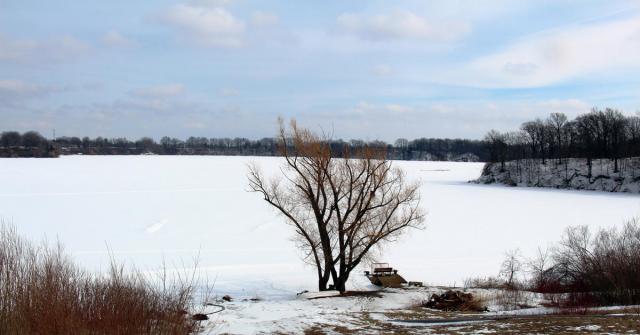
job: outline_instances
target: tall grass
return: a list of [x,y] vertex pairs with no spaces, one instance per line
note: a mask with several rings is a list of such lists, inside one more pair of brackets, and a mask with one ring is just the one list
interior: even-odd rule
[[108,275],[93,275],[75,265],[63,251],[59,243],[54,248],[46,244],[35,245],[19,236],[14,227],[0,223],[0,334],[53,334],[188,334],[196,331],[199,324],[186,314],[192,305],[194,282],[182,280],[158,283],[152,281],[138,272],[127,273],[113,261]]

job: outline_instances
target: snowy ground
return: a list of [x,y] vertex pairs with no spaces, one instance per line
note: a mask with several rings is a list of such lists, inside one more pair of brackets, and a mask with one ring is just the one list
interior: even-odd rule
[[[290,239],[291,231],[261,199],[259,195],[247,192],[246,164],[254,160],[268,173],[275,173],[280,163],[278,158],[171,156],[69,156],[56,159],[0,159],[0,217],[15,224],[20,232],[30,238],[59,238],[77,261],[93,270],[105,269],[108,262],[107,245],[117,260],[135,264],[141,270],[158,270],[164,258],[168,267],[191,266],[193,258],[199,255],[199,268],[215,285],[216,295],[230,294],[237,299],[258,297],[275,303],[295,299],[295,292],[314,289],[314,271],[302,265]],[[460,285],[465,277],[495,275],[506,250],[520,248],[524,256],[533,255],[536,248],[558,240],[565,227],[572,225],[603,227],[618,225],[640,213],[639,195],[508,187],[467,183],[480,175],[483,163],[425,162],[396,162],[410,177],[422,180],[422,204],[428,213],[426,229],[412,232],[390,247],[380,260],[390,262],[406,279],[441,285]],[[351,288],[367,288],[367,282],[363,277],[354,275]]]
[[[548,303],[542,294],[520,292],[525,296],[519,300],[535,307],[504,311],[499,296],[504,293],[498,290],[471,289],[466,290],[481,300],[490,312],[446,312],[423,308],[418,305],[435,293],[442,293],[444,288],[426,287],[422,288],[388,289],[380,291],[374,296],[331,297],[309,300],[304,295],[286,300],[270,300],[217,302],[227,308],[203,325],[206,333],[241,334],[375,334],[461,334],[502,333],[519,334],[524,333],[553,334],[560,333],[601,334],[604,329],[609,334],[637,334],[640,330],[640,306],[617,306],[576,310],[564,310],[548,307],[541,307],[540,303]],[[219,310],[212,306],[209,311]]]

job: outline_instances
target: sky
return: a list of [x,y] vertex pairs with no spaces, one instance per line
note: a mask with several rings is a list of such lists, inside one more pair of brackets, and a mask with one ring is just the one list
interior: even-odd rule
[[338,138],[393,141],[423,137],[480,138],[490,129],[508,130],[517,128],[524,121],[560,111],[572,117],[596,107],[613,107],[631,115],[640,110],[640,0],[510,1],[326,0],[322,1],[228,0],[82,0],[0,0],[0,130],[36,130],[50,138],[54,128],[58,136],[153,137],[169,136],[183,138],[190,136],[263,138],[275,135],[278,117],[295,118],[302,125]]

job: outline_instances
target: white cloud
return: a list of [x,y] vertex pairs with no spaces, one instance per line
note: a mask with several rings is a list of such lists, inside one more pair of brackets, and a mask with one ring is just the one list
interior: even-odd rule
[[112,30],[103,35],[102,39],[102,43],[110,47],[131,47],[135,45],[135,42],[131,39],[122,35],[122,34],[114,30]]
[[62,91],[64,89],[55,87],[38,85],[27,83],[23,81],[18,80],[4,79],[5,80],[0,79],[0,96],[4,98],[9,98],[32,97],[46,95],[51,93],[58,92]]
[[389,76],[393,74],[393,70],[390,66],[382,64],[374,66],[371,70],[371,72],[375,75],[381,77]]
[[483,86],[495,86],[520,87],[543,86],[586,75],[597,73],[605,74],[609,72],[623,69],[627,71],[640,69],[640,16],[627,19],[574,26],[528,36],[508,46],[502,50],[480,58],[472,62],[467,70],[467,74],[479,84]]
[[383,40],[413,39],[443,41],[455,40],[469,32],[471,27],[468,24],[460,22],[432,22],[423,17],[406,10],[395,10],[388,14],[366,15],[345,13],[339,16],[337,20],[340,28],[343,32],[357,36],[363,39],[376,41]]
[[257,11],[251,14],[251,24],[258,27],[264,27],[277,25],[279,22],[279,18],[276,14],[269,12]]
[[11,60],[15,61],[24,58],[26,54],[31,52],[37,48],[37,43],[33,41],[17,40],[13,40],[2,35],[0,35],[0,60]]
[[221,7],[201,6],[190,4],[178,4],[173,6],[163,15],[162,20],[166,23],[180,31],[183,35],[199,44],[203,46],[218,47],[239,47],[243,45],[243,35],[245,28],[245,24],[234,16],[228,11]]
[[138,97],[145,98],[167,98],[176,96],[181,94],[186,90],[182,84],[168,84],[166,85],[161,85],[142,88],[136,90],[132,92],[133,95]]
[[232,97],[237,96],[241,93],[239,91],[234,89],[224,88],[225,89],[221,89],[218,94],[223,97]]
[[16,94],[21,95],[26,94],[39,93],[41,90],[41,88],[37,86],[24,83],[24,82],[16,80],[0,80],[0,92],[7,94]]
[[86,53],[91,49],[89,45],[71,36],[65,36],[53,38],[45,40],[19,39],[14,39],[4,35],[0,34],[0,60],[18,62],[43,61],[43,60],[52,61],[66,61],[74,59]]
[[208,126],[208,124],[203,122],[197,121],[188,121],[183,123],[183,127],[187,129],[206,129]]
[[593,107],[584,101],[577,99],[551,99],[553,100],[542,101],[537,104],[541,109],[545,110],[548,114],[556,112],[565,113],[570,117],[574,117],[580,114],[588,112]]
[[414,108],[413,107],[397,104],[388,104],[386,105],[385,106],[385,110],[394,113],[406,113],[413,112]]
[[86,52],[90,48],[89,45],[71,36],[65,36],[52,40],[44,44],[44,47],[50,51],[55,53],[59,57],[64,57],[70,55],[78,55]]
[[234,0],[193,0],[189,1],[189,3],[194,6],[203,7],[220,7],[227,6],[236,1]]
[[474,100],[437,102],[426,102],[417,104],[385,103],[373,103],[364,101],[342,110],[328,110],[317,113],[309,113],[300,115],[299,121],[311,125],[319,125],[326,128],[333,125],[336,120],[336,136],[346,138],[378,138],[391,141],[398,137],[413,138],[425,137],[480,138],[492,128],[502,131],[517,130],[523,122],[539,117],[546,118],[553,112],[563,112],[571,118],[590,110],[591,104],[587,101],[574,98],[566,99],[533,99],[502,101]]
[[354,107],[348,110],[347,112],[352,114],[359,115],[381,115],[398,114],[402,114],[412,112],[416,110],[413,107],[405,105],[397,104],[372,104],[364,101],[359,103]]

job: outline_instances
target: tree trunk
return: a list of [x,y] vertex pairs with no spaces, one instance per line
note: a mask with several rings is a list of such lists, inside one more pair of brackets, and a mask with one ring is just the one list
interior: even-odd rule
[[326,291],[327,289],[327,284],[328,280],[326,280],[322,277],[319,278],[318,286],[318,290],[321,291]]
[[[319,289],[320,291],[324,291],[329,290],[329,287],[327,286],[329,281],[332,277],[335,272],[335,269],[331,266],[327,264],[324,273],[319,279],[319,284],[320,282]],[[334,281],[335,283],[335,279],[334,277]]]
[[340,292],[345,292],[346,290],[346,283],[348,280],[350,272],[346,268],[346,266],[341,266],[340,269],[339,275],[334,282],[336,291],[337,290]]
[[346,290],[346,283],[348,279],[348,274],[346,274],[340,277],[339,277],[338,281],[335,285],[336,290],[337,290],[340,292],[345,292]]

